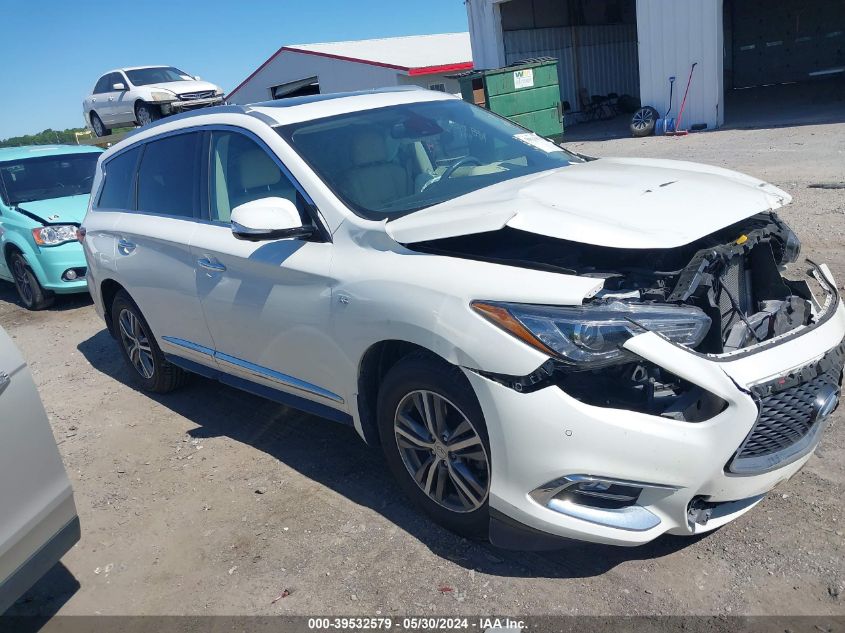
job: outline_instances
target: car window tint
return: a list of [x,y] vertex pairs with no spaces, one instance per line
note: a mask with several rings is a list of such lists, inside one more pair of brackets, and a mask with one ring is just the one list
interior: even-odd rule
[[108,209],[131,210],[134,206],[134,180],[135,170],[140,152],[140,147],[135,147],[109,160],[104,166],[104,181],[96,208]]
[[292,182],[283,172],[271,156],[254,141],[242,134],[231,132],[214,132],[212,136],[210,175],[210,211],[212,220],[229,222],[232,208],[257,199],[268,197],[280,197],[288,199],[296,205],[305,222],[306,204]]
[[187,133],[172,136],[146,144],[139,171],[138,182],[138,210],[142,212],[190,217],[194,217],[197,206],[199,171],[199,149],[201,137],[199,133]]

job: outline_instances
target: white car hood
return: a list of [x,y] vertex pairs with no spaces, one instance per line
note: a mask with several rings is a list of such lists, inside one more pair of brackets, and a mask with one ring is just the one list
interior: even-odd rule
[[385,223],[386,232],[399,243],[410,243],[497,230],[505,226],[551,237],[591,244],[623,248],[670,248],[684,245],[759,212],[776,209],[792,201],[789,194],[765,182],[721,168],[680,161],[614,158],[595,160],[500,183]]
[[164,89],[173,92],[178,95],[189,93],[211,91],[219,90],[219,87],[212,83],[206,81],[188,80],[181,81],[167,82],[144,86],[143,87],[149,89]]

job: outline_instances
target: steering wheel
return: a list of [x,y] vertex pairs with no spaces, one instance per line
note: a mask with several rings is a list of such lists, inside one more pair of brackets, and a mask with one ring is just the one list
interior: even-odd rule
[[441,181],[449,179],[459,167],[472,163],[479,166],[483,163],[477,158],[473,156],[465,156],[455,162],[441,175],[440,179]]
[[434,175],[421,187],[420,192],[421,193],[436,183],[441,183],[449,179],[459,167],[471,163],[481,166],[482,162],[474,156],[466,156],[459,159],[445,170],[442,174],[438,176]]

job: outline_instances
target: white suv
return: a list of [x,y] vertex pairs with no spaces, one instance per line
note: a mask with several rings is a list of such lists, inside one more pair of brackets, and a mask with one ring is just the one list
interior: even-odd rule
[[83,113],[86,123],[98,137],[110,134],[112,128],[136,125],[143,126],[168,115],[223,103],[223,92],[220,87],[190,75],[176,68],[167,66],[148,66],[117,69],[100,76],[94,87],[93,92],[83,100]]
[[837,401],[842,374],[845,314],[828,267],[808,263],[797,280],[781,276],[783,266],[798,259],[799,240],[773,211],[791,198],[773,185],[724,169],[674,161],[588,158],[573,154],[495,115],[440,92],[395,90],[315,96],[196,113],[141,129],[102,156],[82,234],[94,302],[142,387],[161,393],[181,385],[188,370],[352,426],[368,443],[379,444],[401,488],[433,517],[459,533],[488,535],[495,544],[519,548],[550,547],[557,536],[624,545],[644,544],[663,533],[694,534],[714,529],[745,512],[807,462]]

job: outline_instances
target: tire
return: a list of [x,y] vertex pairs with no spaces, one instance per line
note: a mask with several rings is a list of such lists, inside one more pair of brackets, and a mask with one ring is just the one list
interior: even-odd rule
[[[489,531],[489,512],[488,503],[491,475],[489,438],[480,405],[469,383],[461,370],[428,353],[415,353],[404,358],[389,370],[379,390],[377,409],[379,434],[387,464],[403,492],[430,517],[451,531],[470,538],[486,538]],[[430,429],[438,424],[433,415],[427,416],[432,425],[426,425],[423,410],[434,411],[436,407],[447,413],[439,418],[438,438],[433,443]],[[455,450],[450,445],[465,445]],[[419,441],[430,446],[421,448]],[[417,472],[420,484],[412,472]],[[430,494],[423,489],[429,487]]]
[[14,251],[9,258],[9,265],[13,276],[16,289],[24,307],[32,311],[36,311],[45,309],[52,305],[55,297],[53,293],[43,288],[22,253]]
[[139,126],[147,125],[161,119],[161,112],[159,107],[145,102],[138,102],[135,107],[136,121]]
[[134,377],[144,391],[159,393],[168,393],[183,385],[187,378],[187,372],[166,360],[139,308],[124,290],[117,293],[111,308],[111,319],[122,354]]
[[630,125],[631,135],[638,138],[651,136],[654,132],[656,122],[659,117],[659,114],[656,109],[650,106],[645,106],[636,111],[633,116]]
[[106,136],[111,134],[111,129],[106,128],[104,124],[96,112],[92,111],[90,114],[91,125],[95,135],[98,137]]

